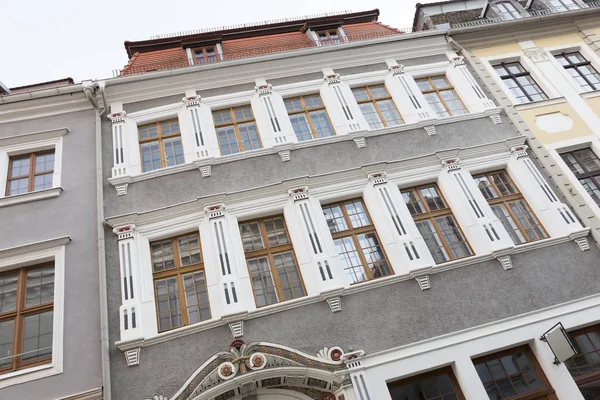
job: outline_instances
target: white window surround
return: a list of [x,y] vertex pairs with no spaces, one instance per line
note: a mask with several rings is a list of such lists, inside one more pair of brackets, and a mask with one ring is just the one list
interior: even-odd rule
[[[67,127],[58,129],[50,130],[3,138],[0,138],[0,207],[59,196],[61,191],[62,150],[63,144],[63,137],[68,131]],[[12,156],[50,149],[54,149],[55,156],[52,188],[48,189],[11,196],[6,196],[6,189],[8,176],[9,158]]]
[[519,103],[510,91],[502,79],[498,75],[492,65],[501,62],[519,62],[541,88],[550,100],[561,97],[561,95],[557,90],[552,83],[550,83],[533,62],[521,52],[516,52],[514,53],[508,53],[503,55],[480,58],[483,64],[496,82],[502,87],[504,92],[514,105],[529,104],[538,102]]
[[579,94],[600,92],[600,90],[592,91],[584,91],[582,87],[573,79],[564,67],[556,60],[555,56],[563,52],[579,52],[586,60],[590,61],[591,65],[596,71],[600,71],[600,57],[583,42],[578,42],[564,45],[552,46],[545,48],[552,55],[551,60],[554,66],[560,71],[563,76],[573,87]]
[[63,358],[64,350],[63,345],[64,309],[65,246],[70,242],[71,238],[66,236],[49,240],[6,249],[0,249],[0,272],[8,271],[14,269],[49,261],[54,261],[55,274],[53,335],[52,350],[52,359],[51,363],[15,371],[7,374],[0,375],[0,389],[34,380],[56,375],[63,372]]

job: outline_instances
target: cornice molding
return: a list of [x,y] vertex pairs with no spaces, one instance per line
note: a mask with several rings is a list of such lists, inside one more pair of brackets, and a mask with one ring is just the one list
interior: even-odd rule
[[33,132],[17,135],[0,138],[0,147],[9,146],[18,144],[29,143],[37,141],[57,138],[65,135],[70,131],[65,127],[59,128],[41,131]]
[[48,189],[42,190],[10,196],[4,197],[0,197],[0,208],[9,206],[19,204],[36,201],[60,196],[60,195],[63,190],[60,186]]
[[3,249],[0,249],[0,259],[3,259],[11,257],[16,257],[34,252],[46,250],[66,245],[72,240],[70,236],[64,236],[60,237],[46,240]]

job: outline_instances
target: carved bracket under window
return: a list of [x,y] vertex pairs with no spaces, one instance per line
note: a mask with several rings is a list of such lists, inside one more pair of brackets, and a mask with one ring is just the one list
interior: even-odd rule
[[280,157],[283,162],[287,162],[291,160],[291,151],[289,150],[281,150],[283,151],[279,151],[278,153]]
[[140,358],[141,348],[134,348],[136,349],[132,349],[124,351],[124,353],[127,365],[130,367],[141,364],[140,363]]
[[190,96],[182,98],[182,100],[186,107],[198,106],[199,105],[201,101],[201,96],[199,95],[195,95],[197,96]]
[[235,321],[237,322],[232,322],[228,324],[232,334],[233,338],[239,338],[243,336],[244,321]]
[[342,310],[342,303],[340,295],[335,297],[327,298],[326,300],[332,312],[332,313],[341,312]]
[[461,168],[460,163],[460,159],[458,158],[453,158],[449,159],[443,160],[441,162],[442,167],[448,172],[459,170]]
[[436,134],[436,129],[434,125],[430,125],[432,126],[425,126],[424,128],[429,136],[432,136]]
[[578,245],[581,250],[584,251],[590,250],[590,246],[587,238],[588,232],[587,228],[586,230],[580,232],[574,233],[569,236],[571,240],[575,241]]
[[509,270],[513,269],[513,267],[512,260],[510,255],[503,255],[505,256],[501,256],[497,257],[497,259],[500,263],[504,270]]
[[125,184],[117,185],[115,186],[116,192],[118,196],[122,196],[127,194],[128,185],[126,182]]
[[516,154],[517,158],[525,157],[529,157],[528,152],[529,147],[526,145],[519,145],[521,146],[516,146],[511,148],[511,152],[512,154]]
[[491,114],[493,115],[489,115],[489,117],[495,125],[496,124],[501,124],[502,122],[500,115],[501,114]]
[[207,165],[199,167],[199,169],[203,178],[210,177],[212,173],[212,169],[211,165]]
[[422,291],[427,290],[431,288],[430,281],[430,276],[428,275],[422,275],[424,276],[419,276],[415,277],[415,279],[417,282],[419,286]]

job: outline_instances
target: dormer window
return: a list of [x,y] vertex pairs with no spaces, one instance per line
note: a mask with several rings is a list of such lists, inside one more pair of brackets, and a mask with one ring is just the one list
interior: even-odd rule
[[521,14],[517,8],[510,2],[500,2],[495,5],[496,7],[496,11],[500,17],[504,20],[512,20],[516,19],[521,18]]
[[209,46],[205,47],[194,48],[192,51],[194,62],[194,64],[198,65],[210,63],[219,61],[219,58],[217,50],[215,46]]
[[553,9],[557,11],[566,11],[578,9],[581,7],[572,0],[549,0],[549,2]]
[[316,34],[320,45],[324,45],[337,44],[341,42],[341,37],[337,29],[331,29],[327,30],[317,31]]

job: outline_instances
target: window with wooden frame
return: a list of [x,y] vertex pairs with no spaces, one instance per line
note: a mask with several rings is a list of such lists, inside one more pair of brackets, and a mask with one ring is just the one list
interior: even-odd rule
[[456,115],[466,114],[468,111],[453,87],[444,75],[421,78],[415,80],[428,103],[439,117],[446,117]]
[[502,223],[515,244],[520,244],[547,238],[548,236],[543,227],[539,222],[524,198],[515,185],[506,171],[495,171],[479,175],[473,177],[483,195],[488,202],[493,211]]
[[55,150],[47,150],[43,151],[13,156],[9,157],[9,165],[6,192],[7,196],[15,195],[52,188],[53,184],[53,179],[55,156]]
[[262,148],[262,144],[253,114],[252,110],[250,106],[242,106],[240,107],[230,108],[221,110],[213,111],[213,117],[220,149],[222,155],[227,155]]
[[520,62],[516,61],[517,62],[502,62],[493,66],[495,71],[507,87],[510,92],[518,103],[525,103],[547,99],[548,97],[541,88],[531,76],[530,72],[523,67]]
[[491,400],[554,400],[558,399],[543,372],[529,346],[526,345],[482,357],[473,360],[477,372]]
[[392,400],[464,400],[465,398],[451,368],[447,367],[421,374],[402,380],[391,382],[387,384]]
[[593,400],[600,399],[600,324],[570,332],[568,334],[572,342],[578,350],[578,354],[565,361],[565,364],[573,377],[583,395],[586,400]]
[[138,126],[142,168],[143,173],[166,167],[182,164],[185,163],[179,123],[176,119]]
[[600,90],[600,75],[596,69],[591,64],[591,62],[585,59],[580,52],[574,51],[576,52],[564,52],[553,55],[556,59],[565,69],[571,76],[581,87],[585,91],[589,91]]
[[402,125],[404,122],[399,112],[385,86],[386,85],[371,85],[352,89],[354,96],[357,101],[363,115],[367,121],[371,129],[377,129],[390,126]]
[[401,189],[402,196],[422,236],[436,263],[438,264],[472,255],[472,251],[444,198],[435,183],[414,188],[405,188]]
[[211,313],[200,241],[198,233],[187,234],[150,243],[152,262],[154,288],[159,332],[165,331],[187,325],[211,319]]
[[284,101],[292,126],[297,137],[298,141],[304,141],[316,138],[326,137],[335,135],[335,133],[320,95],[314,94],[312,95],[307,95],[286,99]]
[[353,284],[393,274],[392,268],[388,262],[374,226],[362,199],[354,199],[346,201],[324,205],[322,209],[337,250],[343,262],[348,283]]
[[328,30],[320,30],[315,32],[319,42],[322,45],[338,44],[342,41],[339,33],[337,29],[330,29]]
[[257,307],[264,306],[305,296],[306,293],[294,252],[283,216],[274,216],[240,223],[239,227],[246,259]]
[[192,49],[192,53],[194,58],[193,61],[195,65],[205,64],[219,61],[219,57],[216,46],[208,46],[206,47],[201,47]]
[[53,323],[54,301],[54,264],[53,262],[10,271],[0,274],[0,374],[48,363],[52,362]]
[[559,154],[571,171],[583,186],[588,193],[598,206],[600,206],[600,160],[596,154],[589,148],[563,153]]

